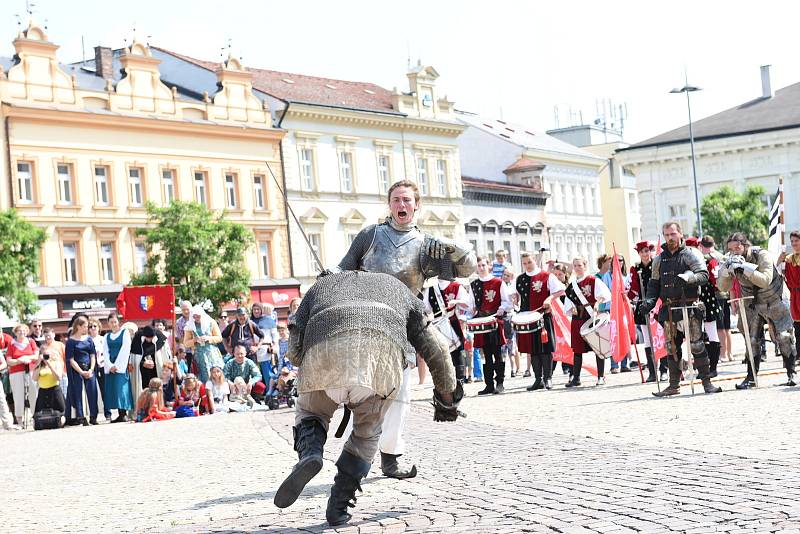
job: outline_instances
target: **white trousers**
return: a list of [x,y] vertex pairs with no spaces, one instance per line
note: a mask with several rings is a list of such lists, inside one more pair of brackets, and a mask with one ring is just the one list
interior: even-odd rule
[[412,367],[406,367],[403,371],[403,377],[399,392],[392,402],[384,417],[379,445],[379,450],[385,454],[399,455],[403,454],[405,449],[405,442],[403,438],[403,431],[407,417],[410,411],[410,395]]
[[716,321],[705,321],[704,324],[704,330],[708,337],[709,342],[719,342],[719,338],[718,331],[716,325]]
[[4,389],[2,380],[0,380],[0,423],[4,429],[9,430],[14,423],[13,419],[10,412],[6,399],[6,395]]
[[38,384],[31,379],[30,373],[21,372],[17,372],[9,375],[12,394],[14,401],[14,415],[21,420],[24,413],[24,396],[25,384],[27,381],[28,387],[28,397],[30,406],[31,414],[35,408],[38,389]]

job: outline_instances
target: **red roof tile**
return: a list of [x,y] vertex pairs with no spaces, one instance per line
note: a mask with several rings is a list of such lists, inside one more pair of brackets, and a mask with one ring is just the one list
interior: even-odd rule
[[545,164],[529,158],[520,158],[508,167],[502,172],[506,173],[510,173],[510,172],[526,170],[534,168],[544,168]]
[[[285,101],[376,111],[400,114],[392,108],[392,92],[372,83],[347,81],[254,68],[246,69],[253,74],[253,86],[258,90]],[[212,71],[220,67],[220,63],[197,59],[161,48],[153,47],[165,53]]]

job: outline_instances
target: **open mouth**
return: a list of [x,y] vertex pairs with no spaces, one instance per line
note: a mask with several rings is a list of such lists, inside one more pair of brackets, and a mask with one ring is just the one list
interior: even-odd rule
[[406,218],[408,214],[408,212],[404,210],[400,210],[399,212],[398,210],[398,216],[401,218]]

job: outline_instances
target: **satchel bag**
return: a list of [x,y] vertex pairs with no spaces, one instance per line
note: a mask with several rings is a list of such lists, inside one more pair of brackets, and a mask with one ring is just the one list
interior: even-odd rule
[[33,414],[34,430],[53,429],[60,428],[61,424],[62,412],[50,408],[44,409]]

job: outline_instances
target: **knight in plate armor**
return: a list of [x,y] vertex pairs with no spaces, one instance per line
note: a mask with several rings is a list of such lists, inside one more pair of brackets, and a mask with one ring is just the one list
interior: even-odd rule
[[[655,306],[658,299],[663,300],[658,316],[658,320],[664,327],[665,343],[668,354],[669,385],[666,389],[653,393],[657,398],[680,394],[680,381],[683,368],[681,351],[680,347],[688,330],[694,364],[706,393],[716,393],[722,390],[711,383],[708,353],[704,341],[704,329],[705,307],[699,299],[701,286],[709,281],[708,271],[703,257],[699,250],[686,246],[680,225],[672,220],[662,226],[665,242],[660,253],[653,261],[652,273],[647,289],[643,312],[649,314]],[[681,307],[693,306],[688,311],[688,325],[682,324],[684,320]]]
[[407,343],[411,344],[429,365],[434,384],[434,421],[455,421],[459,414],[457,407],[463,395],[461,385],[455,378],[446,340],[435,327],[430,326],[421,302],[407,291],[401,282],[387,274],[349,271],[320,277],[303,298],[290,331],[288,357],[300,370],[297,386],[298,394],[294,430],[294,447],[300,459],[273,497],[277,507],[284,508],[295,502],[304,488],[323,466],[323,448],[327,437],[330,420],[340,404],[344,404],[353,412],[353,429],[336,464],[338,469],[328,502],[326,518],[331,527],[343,524],[352,518],[347,508],[355,506],[355,492],[368,472],[377,449],[384,415],[391,405],[397,404]]
[[[395,277],[405,284],[414,296],[420,296],[426,279],[436,277],[442,280],[452,280],[457,277],[468,277],[475,272],[476,258],[471,246],[458,244],[451,240],[426,235],[418,229],[414,221],[417,212],[421,205],[419,191],[415,182],[404,180],[395,183],[389,188],[388,197],[390,216],[382,223],[368,226],[359,232],[338,266],[330,271],[357,270],[385,273]],[[382,470],[385,475],[396,478],[410,478],[416,475],[416,467],[400,468],[397,458],[404,453],[405,447],[402,432],[409,409],[409,399],[411,383],[411,368],[416,365],[416,355],[412,349],[406,353],[408,364],[403,373],[403,382],[399,392],[400,402],[393,403],[386,414],[380,445]]]
[[[783,360],[788,379],[787,385],[794,385],[795,364],[795,344],[792,318],[788,304],[783,298],[783,277],[776,268],[771,254],[766,250],[752,245],[743,233],[734,233],[728,239],[726,245],[729,252],[724,265],[720,270],[719,287],[722,291],[730,291],[735,276],[741,287],[741,297],[754,297],[745,301],[744,308],[749,329],[750,347],[759,335],[763,336],[764,326],[768,323],[772,323],[776,337],[775,345]],[[755,371],[748,361],[748,374],[744,381],[736,386],[737,389],[746,389],[755,386],[754,374],[758,373],[760,365],[760,357],[754,354]],[[744,332],[740,316],[739,321],[739,330]]]

